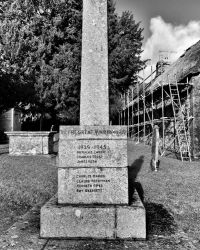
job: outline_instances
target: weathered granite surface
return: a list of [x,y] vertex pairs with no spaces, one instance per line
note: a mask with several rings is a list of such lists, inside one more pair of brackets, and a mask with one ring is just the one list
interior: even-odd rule
[[121,239],[128,238],[141,239],[145,239],[146,237],[146,214],[145,210],[143,206],[139,201],[139,198],[138,200],[134,202],[129,206],[118,206],[117,209],[116,221],[117,227],[117,237]]
[[112,238],[114,230],[115,224],[115,211],[114,207],[85,207],[77,206],[79,207],[69,206],[64,206],[62,207],[56,206],[56,200],[54,197],[50,202],[45,205],[41,210],[41,237],[45,237],[62,238],[68,237],[69,238],[76,237],[83,238],[81,237],[96,238]]
[[125,239],[146,239],[146,222],[145,209],[138,196],[137,192],[135,192],[131,206],[121,206],[107,205],[97,206],[93,205],[87,206],[83,205],[75,206],[70,205],[66,206],[59,206],[57,203],[57,197],[53,197],[41,210],[41,221],[40,225],[41,231],[41,237],[62,238],[83,238],[106,239],[118,239],[116,238]]
[[61,204],[118,204],[128,204],[128,168],[70,168],[64,169],[58,168],[58,203]]
[[53,147],[54,142],[53,141],[53,136],[58,132],[40,131],[36,132],[22,131],[16,131],[12,132],[6,132],[9,138],[9,154],[14,155],[35,155],[44,154],[44,155],[53,153],[54,152]]
[[[95,238],[100,239],[133,238],[135,237],[144,239],[146,235],[145,214],[136,210],[145,210],[142,204],[136,207],[128,206],[127,146],[127,128],[124,126],[109,126],[108,68],[108,45],[107,12],[107,0],[83,0],[82,57],[81,75],[80,122],[81,126],[67,127],[60,127],[59,156],[59,168],[58,199],[53,199],[41,209],[41,236],[55,238]],[[124,216],[128,226],[134,233],[128,232],[127,228],[123,228],[121,224]],[[101,184],[96,186],[92,182],[96,180],[101,180]],[[101,173],[102,177],[91,177],[94,173]],[[127,213],[138,219],[132,218],[128,222]],[[102,180],[110,180],[110,187],[109,182],[102,184]],[[119,207],[125,200],[127,206]],[[141,223],[137,226],[136,222],[141,219]],[[87,193],[85,189],[93,190]],[[138,226],[141,227],[136,234]],[[81,186],[83,184],[92,186]],[[94,204],[92,203],[105,203],[103,204]],[[64,203],[73,203],[68,205]],[[116,217],[119,212],[119,218]],[[112,205],[116,203],[119,205]]]
[[127,167],[128,164],[127,159],[127,126],[61,126],[60,129],[59,154],[59,167],[63,168],[74,167],[103,167],[107,168],[120,167]]
[[82,54],[81,77],[81,89],[80,122],[81,125],[109,125],[109,119],[108,76],[108,45],[107,22],[107,0],[93,1],[95,0],[83,0],[83,17],[82,40]]

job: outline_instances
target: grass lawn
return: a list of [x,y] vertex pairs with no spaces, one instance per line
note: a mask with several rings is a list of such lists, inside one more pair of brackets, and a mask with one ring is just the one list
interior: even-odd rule
[[[178,160],[164,157],[160,159],[160,168],[158,172],[152,172],[150,168],[150,162],[151,156],[150,151],[150,147],[141,144],[137,145],[133,143],[129,143],[129,152],[130,178],[132,182],[135,181],[141,197],[143,197],[147,213],[147,227],[148,239],[151,241],[161,239],[165,239],[163,242],[163,249],[195,249],[190,246],[186,247],[184,242],[180,243],[183,240],[180,234],[183,232],[188,236],[188,240],[195,246],[200,249],[200,186],[200,162],[182,162]],[[167,244],[169,244],[169,248],[167,248]]]
[[[160,168],[158,172],[152,172],[150,168],[150,159],[151,161],[150,147],[140,144],[136,146],[133,142],[129,142],[128,159],[129,157],[129,175],[131,187],[136,186],[145,205],[147,216],[147,241],[122,241],[111,242],[103,241],[79,241],[68,241],[66,244],[58,241],[56,244],[64,244],[64,246],[57,249],[77,249],[120,250],[124,249],[133,250],[139,249],[142,250],[155,249],[159,250],[168,249],[176,250],[196,249],[200,249],[200,185],[200,162],[182,162],[178,160],[164,157],[160,159]],[[28,209],[36,204],[42,204],[52,196],[57,190],[57,170],[55,164],[55,158],[39,157],[13,157],[6,155],[0,155],[0,186],[1,190],[0,195],[1,202],[0,211],[0,233],[17,220],[17,216],[25,213]]]
[[55,157],[51,158],[43,156],[24,156],[26,157],[18,156],[14,157],[7,154],[1,154],[0,157],[0,234],[13,224],[17,220],[18,216],[22,215],[28,211],[32,207],[36,204],[42,204],[52,196],[57,190],[57,170],[55,162]]

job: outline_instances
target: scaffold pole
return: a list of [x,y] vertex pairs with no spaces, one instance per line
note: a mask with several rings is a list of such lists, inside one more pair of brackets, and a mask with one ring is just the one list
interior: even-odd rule
[[138,101],[138,105],[137,106],[138,110],[137,115],[138,113],[138,144],[139,142],[139,136],[140,132],[139,119],[139,112],[140,108],[139,101],[139,82],[137,82],[137,92],[138,98],[137,96]]
[[127,102],[128,112],[127,117],[128,115],[127,119],[128,119],[127,123],[128,133],[128,138],[130,135],[129,127],[130,123],[130,115],[129,102],[129,90],[128,88],[127,95]]
[[[145,135],[146,137],[145,128],[146,123],[145,114],[145,110],[146,112],[145,107],[145,82],[143,82],[143,131],[144,129],[143,134],[143,141],[145,145]],[[144,78],[144,68],[143,70],[143,80]]]

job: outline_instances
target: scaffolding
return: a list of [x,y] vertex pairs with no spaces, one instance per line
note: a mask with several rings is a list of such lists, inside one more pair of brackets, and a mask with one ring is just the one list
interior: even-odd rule
[[176,153],[179,158],[183,161],[191,161],[191,150],[190,127],[190,123],[192,115],[190,106],[191,104],[191,95],[192,85],[187,78],[185,82],[177,82],[176,75],[170,78],[168,75],[167,82],[162,79],[163,67],[163,61],[161,61],[159,72],[161,79],[157,84],[154,84],[155,79],[153,76],[156,72],[158,75],[158,69],[153,70],[151,66],[151,72],[149,76],[141,82],[137,82],[136,86],[132,86],[122,97],[123,101],[123,107],[119,115],[119,125],[127,125],[128,129],[128,136],[138,142],[142,142],[149,145],[151,142],[151,136],[155,125],[159,126],[160,139],[159,148],[160,155],[164,155],[168,151],[172,151]]

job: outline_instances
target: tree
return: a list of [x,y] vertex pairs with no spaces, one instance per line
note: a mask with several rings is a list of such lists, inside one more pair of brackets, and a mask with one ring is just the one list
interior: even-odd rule
[[121,109],[122,105],[120,96],[127,90],[132,86],[136,85],[137,79],[137,74],[144,66],[145,62],[142,61],[140,55],[142,52],[142,39],[143,41],[142,32],[144,30],[139,27],[140,23],[136,23],[131,12],[123,12],[119,18],[115,12],[115,6],[112,1],[109,1],[109,65],[109,79],[110,101],[110,111],[111,117],[114,121],[118,115],[118,111]]
[[[32,114],[40,114],[41,119],[46,113],[55,120],[57,119],[68,124],[78,124],[79,116],[80,77],[81,63],[81,53],[82,1],[72,0],[11,0],[6,3],[0,0],[2,11],[0,15],[0,39],[1,45],[0,49],[1,57],[0,64],[1,68],[7,75],[12,74],[13,83],[24,89],[20,102],[25,106],[29,104],[28,112]],[[143,63],[140,58],[142,35],[142,31],[135,22],[131,13],[126,12],[120,17],[116,14],[113,2],[109,1],[109,70],[110,104],[111,116],[114,117],[120,107],[119,96],[121,92],[129,88],[129,86],[134,84],[136,80],[136,74],[142,67]],[[19,102],[19,97],[15,102]]]
[[28,98],[24,104],[31,103],[29,111],[34,114],[41,113],[41,118],[46,114],[63,119],[67,122],[77,123],[78,111],[78,103],[80,79],[80,63],[81,29],[81,7],[80,2],[74,1],[46,1],[16,0],[9,4],[8,3],[1,26],[2,42],[2,51],[3,59],[0,64],[4,70],[14,72],[15,76],[19,78],[23,86],[29,85],[29,87],[34,89],[34,94]]
[[0,101],[0,113],[14,106],[20,102],[28,101],[27,96],[31,96],[34,92],[34,88],[31,88],[31,79],[27,74],[26,78],[30,78],[29,79],[28,83],[24,77],[24,81],[22,81],[22,74],[19,74],[19,70],[17,67],[17,62],[14,57],[17,57],[17,48],[14,44],[20,43],[16,40],[15,32],[15,28],[17,24],[13,22],[13,26],[11,30],[9,30],[10,26],[10,23],[7,23],[8,17],[9,19],[8,7],[11,3],[11,1],[0,1],[0,54],[1,52],[0,60],[0,94],[1,92]]

